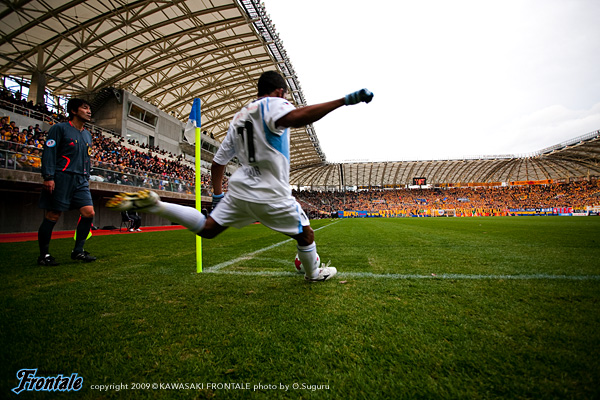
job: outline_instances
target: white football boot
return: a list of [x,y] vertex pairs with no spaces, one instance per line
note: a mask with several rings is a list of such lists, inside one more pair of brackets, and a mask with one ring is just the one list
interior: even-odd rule
[[309,277],[305,275],[305,280],[309,282],[320,282],[328,280],[334,277],[337,273],[337,269],[334,267],[330,267],[331,261],[329,261],[325,266],[318,268],[318,273],[317,277],[313,278],[309,278]]

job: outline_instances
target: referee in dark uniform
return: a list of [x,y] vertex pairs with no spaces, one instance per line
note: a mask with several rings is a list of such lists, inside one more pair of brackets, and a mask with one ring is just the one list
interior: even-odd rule
[[85,242],[90,230],[95,213],[89,187],[90,167],[90,156],[92,145],[92,137],[90,132],[84,128],[84,123],[91,121],[91,105],[83,99],[73,98],[68,101],[67,106],[69,121],[53,125],[49,130],[43,151],[41,172],[44,180],[43,187],[39,203],[39,207],[45,210],[45,216],[38,232],[38,240],[40,252],[37,264],[45,266],[55,266],[60,264],[49,254],[49,245],[54,227],[63,212],[74,209],[78,209],[81,215],[77,228],[75,246],[71,254],[71,259],[86,262],[97,260],[83,249]]

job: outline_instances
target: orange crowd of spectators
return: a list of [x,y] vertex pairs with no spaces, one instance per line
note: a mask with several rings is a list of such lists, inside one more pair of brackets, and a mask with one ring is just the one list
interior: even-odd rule
[[533,209],[570,207],[583,210],[587,206],[600,205],[600,181],[592,180],[544,185],[531,185],[496,187],[412,189],[324,192],[316,191],[294,191],[294,195],[306,210],[323,215],[329,215],[338,211],[366,211],[370,213],[387,212],[397,215],[423,214],[427,210],[470,210],[475,209],[490,214],[508,213],[512,209]]

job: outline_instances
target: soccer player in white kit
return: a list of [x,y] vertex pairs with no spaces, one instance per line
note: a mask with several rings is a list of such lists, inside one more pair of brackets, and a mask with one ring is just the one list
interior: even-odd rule
[[[276,71],[266,71],[258,80],[258,98],[244,107],[234,116],[227,133],[213,160],[211,171],[213,187],[213,210],[207,218],[194,208],[160,201],[156,193],[148,191],[132,193],[122,193],[109,200],[107,206],[121,210],[133,210],[157,214],[182,225],[204,238],[213,238],[231,226],[239,228],[258,221],[268,227],[291,237],[297,241],[298,257],[304,267],[306,280],[313,282],[324,281],[333,277],[337,272],[336,267],[320,266],[314,236],[309,220],[299,204],[292,195],[289,181],[290,159],[289,149],[290,127],[300,127],[314,122],[341,106],[371,101],[374,95],[365,88],[336,100],[297,109],[285,99],[287,86],[284,78]],[[241,165],[229,179],[227,195],[223,194],[222,183],[226,166],[236,156]]]

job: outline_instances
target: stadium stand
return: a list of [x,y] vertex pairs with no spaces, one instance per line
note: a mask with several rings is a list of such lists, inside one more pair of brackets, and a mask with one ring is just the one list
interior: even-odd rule
[[[80,96],[89,99],[95,109],[106,109],[106,104],[113,105],[90,130],[95,140],[92,189],[97,203],[99,225],[118,224],[119,220],[102,210],[103,199],[129,185],[156,189],[173,201],[193,203],[194,169],[189,157],[194,147],[180,137],[194,98],[202,98],[202,196],[210,196],[208,168],[216,147],[224,136],[233,113],[255,96],[254,81],[267,69],[278,69],[286,77],[294,105],[302,106],[306,104],[297,74],[263,5],[255,0],[224,0],[217,3],[184,0],[185,7],[168,1],[148,8],[149,2],[124,3],[90,0],[61,6],[60,15],[77,17],[59,19],[54,5],[41,3],[36,11],[19,4],[2,15],[0,49],[4,56],[0,64],[3,78],[14,78],[22,87],[16,92],[0,91],[0,108],[8,111],[12,119],[0,134],[0,190],[13,196],[3,196],[2,210],[24,207],[23,212],[34,211],[39,184],[39,149],[43,146],[44,130],[57,121],[64,120],[57,96]],[[511,210],[526,210],[517,215],[529,215],[527,210],[591,207],[598,205],[597,181],[600,174],[600,131],[594,131],[532,154],[476,157],[471,159],[350,163],[328,163],[313,126],[291,130],[291,182],[301,202],[313,216],[330,216],[340,211],[383,216],[444,215],[511,215]],[[144,29],[128,30],[127,18],[111,18],[120,14],[136,15],[136,22]],[[169,135],[155,121],[171,122],[167,116],[176,121]],[[17,27],[12,26],[15,14],[30,22]],[[426,179],[427,186],[412,185],[417,177]],[[145,106],[132,119],[132,105]],[[135,139],[125,139],[130,129],[138,134]],[[141,140],[141,131],[150,132],[147,141]],[[148,220],[144,223],[149,226],[165,222]],[[26,87],[28,91],[27,100],[20,94]],[[127,47],[133,42],[140,43],[136,48]],[[73,43],[92,44],[73,47]],[[115,128],[114,120],[123,123]],[[165,15],[176,16],[165,21]]]
[[[401,217],[418,216],[476,216],[546,214],[558,214],[560,210],[585,210],[600,205],[600,193],[597,177],[569,177],[569,179],[520,182],[488,183],[467,182],[465,187],[460,187],[460,183],[429,184],[427,188],[405,186],[401,188],[389,187],[385,189],[364,185],[368,182],[359,181],[362,185],[354,190],[340,190],[328,191],[326,186],[315,190],[293,191],[312,218],[355,216]],[[92,181],[194,194],[194,169],[192,164],[184,159],[182,154],[177,156],[155,147],[128,141],[114,132],[91,126],[94,140]],[[32,126],[20,130],[15,120],[10,123],[7,118],[3,118],[1,127],[0,154],[0,167],[31,172],[39,172],[41,151],[46,132]],[[210,174],[205,171],[202,175],[202,193],[207,196],[211,194]],[[578,146],[590,140],[595,143],[597,132],[589,138],[578,139]],[[426,175],[426,170],[412,167],[413,174]],[[25,106],[27,112],[34,112]],[[371,169],[377,164],[369,164]],[[338,169],[343,172],[343,165]],[[542,150],[541,155],[548,153]]]
[[592,210],[597,213],[600,203],[600,181],[596,180],[586,180],[563,183],[536,185],[520,185],[500,187],[436,188],[426,189],[400,189],[333,192],[303,191],[293,193],[313,218],[325,218],[342,216],[357,217],[359,210],[365,216],[387,217],[438,216],[449,216],[450,210],[452,216],[497,216],[520,215],[553,215]]

